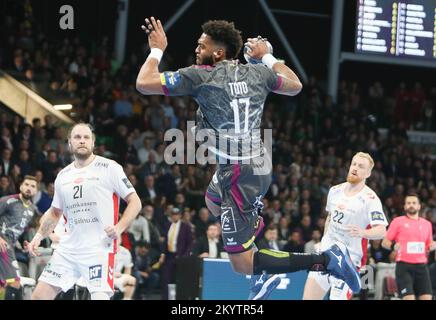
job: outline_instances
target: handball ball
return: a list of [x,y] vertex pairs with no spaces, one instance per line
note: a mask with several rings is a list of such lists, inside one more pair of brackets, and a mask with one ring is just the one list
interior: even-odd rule
[[[248,46],[244,46],[244,56],[245,60],[249,63],[254,64],[262,63],[263,62],[259,59],[256,59],[249,56],[248,54],[251,50]],[[269,41],[265,41],[267,45],[268,49],[268,53],[273,54],[273,48]]]

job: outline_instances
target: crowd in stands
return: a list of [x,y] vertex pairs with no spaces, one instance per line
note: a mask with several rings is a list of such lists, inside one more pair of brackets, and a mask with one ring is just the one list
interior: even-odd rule
[[[0,45],[0,68],[18,73],[31,85],[35,76],[46,84],[45,98],[65,96],[74,104],[74,120],[92,123],[97,137],[95,153],[119,161],[142,200],[144,208],[127,233],[123,234],[122,245],[131,252],[136,280],[143,288],[159,288],[159,280],[172,281],[174,270],[161,254],[169,251],[171,226],[175,219],[181,219],[186,227],[186,247],[180,254],[176,248],[174,254],[224,257],[219,239],[220,228],[216,218],[205,208],[204,193],[215,170],[213,165],[202,166],[181,164],[166,165],[163,155],[168,142],[164,141],[164,131],[176,127],[186,132],[186,121],[195,120],[196,104],[190,97],[141,96],[135,89],[135,80],[145,55],[143,49],[127,56],[123,64],[115,61],[107,37],[96,46],[85,45],[79,37],[66,38],[61,42],[52,41],[39,31],[28,17],[20,23],[11,17],[3,21]],[[275,97],[268,100],[264,109],[263,128],[273,129],[273,182],[265,198],[263,214],[267,227],[258,242],[258,246],[297,252],[315,252],[322,235],[326,217],[325,206],[329,187],[344,182],[351,157],[358,151],[369,152],[376,162],[367,184],[379,195],[389,221],[402,213],[404,196],[410,192],[418,193],[422,202],[421,215],[436,225],[436,164],[430,148],[413,145],[408,141],[407,130],[436,130],[436,87],[428,88],[419,83],[399,82],[397,91],[386,93],[381,82],[375,82],[367,89],[355,82],[341,81],[337,104],[327,95],[316,78],[312,77],[299,96],[292,98]],[[18,116],[3,110],[0,117],[0,196],[15,194],[23,175],[32,174],[39,180],[40,191],[34,200],[42,214],[50,205],[54,190],[53,185],[57,172],[71,161],[66,141],[66,130],[49,116],[26,123]],[[369,262],[390,262],[394,258],[382,249],[378,241],[371,241]],[[37,220],[25,236],[29,240],[37,225]],[[217,247],[209,253],[209,242],[217,243]],[[385,135],[379,132],[380,127],[388,129]]]

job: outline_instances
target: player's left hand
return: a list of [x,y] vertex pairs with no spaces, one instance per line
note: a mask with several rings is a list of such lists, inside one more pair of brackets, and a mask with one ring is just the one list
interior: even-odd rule
[[109,226],[104,229],[104,230],[109,238],[111,239],[115,239],[119,238],[118,233],[116,226]]
[[436,241],[432,241],[430,245],[429,250],[432,251],[436,250]]
[[348,233],[351,237],[357,237],[362,238],[364,230],[361,228],[357,226],[353,225],[348,225],[347,224],[346,229]]
[[250,48],[251,52],[250,49],[247,53],[250,57],[256,59],[261,60],[264,55],[268,53],[269,53],[269,49],[265,41],[267,39],[263,39],[263,38],[259,36],[256,38],[248,38],[246,43],[244,45]]
[[150,17],[145,19],[145,25],[141,26],[142,30],[144,30],[148,36],[148,43],[150,48],[157,48],[162,50],[164,52],[167,46],[167,40],[165,32],[160,20],[156,20],[154,17]]

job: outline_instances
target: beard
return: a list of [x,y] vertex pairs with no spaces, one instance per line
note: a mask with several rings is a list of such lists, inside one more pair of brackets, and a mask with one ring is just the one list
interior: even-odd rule
[[408,208],[405,210],[406,214],[411,215],[415,215],[419,213],[419,210],[418,210],[414,208]]
[[26,200],[31,200],[33,199],[33,195],[27,193],[23,193],[22,191],[21,196]]
[[348,174],[347,177],[347,182],[352,184],[356,184],[361,182],[363,179],[358,177],[351,174]]
[[91,156],[92,152],[91,150],[87,149],[86,150],[86,152],[79,152],[80,149],[84,149],[86,148],[79,148],[75,150],[73,150],[73,154],[76,159],[81,160],[85,160],[89,158]]
[[199,65],[208,65],[213,66],[215,63],[213,56],[214,55],[209,55],[211,56],[207,56],[201,57],[201,59],[199,61]]

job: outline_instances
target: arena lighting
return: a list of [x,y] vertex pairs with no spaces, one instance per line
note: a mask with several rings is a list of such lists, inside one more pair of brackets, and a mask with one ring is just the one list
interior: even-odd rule
[[54,105],[54,109],[57,110],[71,110],[73,106],[71,105],[73,104],[61,104],[57,105]]

